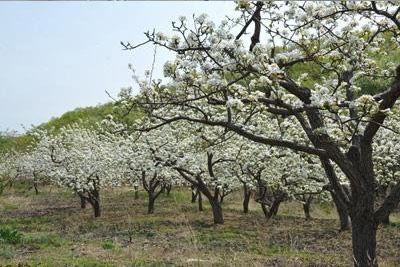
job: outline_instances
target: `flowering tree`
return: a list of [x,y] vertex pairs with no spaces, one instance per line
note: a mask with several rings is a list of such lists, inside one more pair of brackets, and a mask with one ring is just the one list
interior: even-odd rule
[[14,180],[18,178],[21,172],[20,171],[20,154],[15,152],[7,151],[9,152],[2,153],[0,157],[0,194],[4,192],[5,187],[10,186],[11,186]]
[[[306,154],[294,153],[280,148],[270,147],[268,150],[254,143],[247,142],[241,148],[242,152],[239,157],[240,179],[245,186],[255,192],[255,200],[260,203],[265,216],[269,218],[276,215],[280,204],[284,201],[291,199],[302,201],[306,219],[310,219],[310,206],[311,202],[314,197],[323,195],[324,187],[328,182],[325,177],[323,170],[319,162],[314,160]],[[245,199],[244,204],[248,201]]]
[[169,166],[175,162],[175,152],[177,144],[173,129],[167,125],[166,127],[152,131],[148,133],[143,133],[138,136],[134,134],[126,136],[124,143],[125,148],[122,155],[127,160],[128,168],[130,172],[127,176],[131,184],[136,188],[140,183],[148,194],[148,214],[154,213],[154,204],[159,195],[166,190],[170,190],[170,185],[180,183],[176,177],[175,173]]
[[[378,134],[373,144],[373,148],[375,152],[373,159],[377,182],[377,188],[378,200],[382,203],[394,188],[399,181],[400,177],[399,147],[400,137],[400,130],[398,122],[399,111],[397,106],[386,122],[386,126],[390,128],[381,130]],[[389,224],[389,213],[387,217],[383,219],[383,223]]]
[[47,176],[51,173],[47,171],[52,168],[52,163],[50,158],[45,147],[41,146],[35,146],[37,147],[29,146],[28,151],[19,155],[18,164],[19,164],[20,176],[26,178],[32,178],[33,183],[33,187],[37,195],[39,193],[38,184],[40,182],[50,181],[51,177]]
[[[274,2],[240,3],[241,15],[237,18],[224,21],[217,27],[204,14],[194,18],[192,25],[183,17],[171,25],[177,36],[168,37],[160,33],[147,33],[148,41],[178,53],[175,60],[165,63],[164,72],[170,83],[164,85],[158,81],[140,83],[143,96],[136,101],[160,122],[154,127],[182,120],[213,126],[217,126],[264,145],[282,147],[314,155],[320,159],[328,178],[336,199],[349,213],[352,220],[352,235],[355,266],[376,266],[376,231],[379,224],[397,205],[400,199],[400,183],[395,183],[382,204],[375,209],[376,189],[373,156],[373,142],[376,135],[386,124],[386,119],[400,95],[400,69],[389,59],[384,62],[378,61],[378,55],[384,55],[399,48],[400,8],[391,2]],[[304,132],[304,140],[295,137],[280,138],[267,129],[277,117],[281,119],[294,118],[296,122],[290,132]],[[368,82],[378,80],[389,86],[373,95],[368,95]],[[343,172],[351,189],[346,191],[335,170],[335,165]],[[250,25],[254,26],[249,40],[244,40],[250,31]],[[135,48],[127,43],[125,49]]]
[[101,213],[100,202],[100,189],[105,186],[119,186],[121,182],[121,173],[123,162],[119,158],[119,154],[116,150],[118,147],[109,136],[100,134],[99,132],[91,129],[83,129],[76,125],[72,125],[61,129],[60,134],[53,136],[43,132],[39,134],[37,149],[44,152],[40,156],[45,157],[52,163],[47,170],[48,176],[51,177],[53,183],[70,189],[81,198],[81,205],[83,208],[86,202],[90,203],[93,209],[95,217],[99,217]]
[[230,136],[226,136],[223,130],[204,126],[197,126],[190,123],[181,124],[180,127],[185,130],[184,136],[181,140],[181,147],[178,155],[181,155],[177,160],[173,168],[177,171],[184,180],[189,183],[208,199],[212,209],[214,222],[216,224],[220,224],[224,223],[222,208],[222,203],[225,197],[233,191],[239,185],[235,175],[235,167],[237,156],[235,149],[236,142],[226,142],[226,139]]

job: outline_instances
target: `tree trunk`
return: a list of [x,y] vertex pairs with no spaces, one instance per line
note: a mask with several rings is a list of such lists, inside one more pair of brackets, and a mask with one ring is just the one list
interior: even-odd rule
[[153,193],[149,192],[148,195],[148,212],[146,213],[151,214],[155,213],[154,212],[154,210],[155,198]]
[[267,206],[263,203],[260,203],[264,216],[268,219],[270,214],[268,208],[267,210]]
[[39,194],[38,185],[37,181],[34,181],[33,184],[35,190],[35,194],[38,195]]
[[243,211],[246,215],[249,211],[249,204],[251,193],[251,192],[245,184],[243,188],[244,190],[244,194],[243,207]]
[[307,220],[310,220],[311,218],[310,212],[310,208],[313,198],[311,194],[310,195],[309,194],[307,198],[306,195],[303,195],[303,208],[305,216],[306,221]]
[[262,203],[260,203],[264,216],[268,219],[272,218],[272,217],[277,215],[279,209],[280,203],[283,201],[279,199],[275,199],[271,205],[272,206],[268,209],[266,204]]
[[203,211],[203,210],[202,195],[200,191],[198,191],[198,209],[199,211]]
[[374,216],[374,204],[375,198],[374,191],[368,190],[368,187],[373,185],[368,184],[366,191],[352,188],[352,193],[353,199],[351,209],[350,211],[352,231],[352,243],[354,266],[359,267],[377,267],[378,265],[376,255],[376,239],[377,225]]
[[94,217],[100,217],[101,213],[100,204],[100,197],[99,190],[94,190],[91,194],[90,202],[93,208],[94,213]]
[[101,213],[99,200],[98,199],[94,199],[93,202],[92,206],[94,211],[94,217],[100,217]]
[[307,220],[310,220],[311,219],[310,210],[310,206],[311,202],[310,202],[306,201],[308,202],[303,203],[303,208],[305,216],[306,221]]
[[281,199],[276,199],[278,200],[274,200],[270,209],[270,213],[271,213],[269,217],[270,219],[272,216],[276,216],[278,212],[280,205],[282,201]]
[[224,222],[222,210],[222,207],[220,201],[216,199],[209,199],[209,201],[211,205],[213,214],[214,224],[223,224]]
[[86,201],[84,197],[82,196],[80,196],[80,205],[81,209],[85,209],[86,207]]
[[338,198],[335,194],[336,193],[331,192],[331,195],[333,200],[335,204],[336,210],[338,214],[340,222],[340,231],[345,231],[350,230],[350,226],[349,215],[347,208]]
[[373,221],[373,215],[369,212],[365,212],[356,217],[352,215],[352,242],[354,265],[356,267],[377,267],[376,248],[376,232],[377,228]]

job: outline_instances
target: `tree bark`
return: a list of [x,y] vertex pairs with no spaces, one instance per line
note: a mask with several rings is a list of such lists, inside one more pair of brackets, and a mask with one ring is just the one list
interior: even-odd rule
[[201,192],[198,191],[198,209],[199,211],[203,211],[203,209],[202,196]]
[[214,223],[215,224],[223,224],[224,222],[222,208],[220,201],[216,199],[209,199],[210,204],[212,208]]
[[311,202],[306,201],[308,202],[303,203],[303,208],[305,216],[306,221],[307,220],[311,220],[310,210],[310,206]]
[[303,195],[303,209],[306,221],[307,220],[311,220],[310,209],[310,208],[313,198],[314,197],[310,194],[309,193],[308,197],[305,195]]
[[251,192],[248,188],[246,184],[245,183],[243,187],[244,191],[243,207],[243,211],[246,215],[249,211],[249,204],[250,200]]
[[35,190],[35,194],[38,195],[39,194],[38,185],[37,181],[34,181],[33,184]]
[[94,217],[96,217],[96,218],[101,216],[101,212],[100,205],[99,201],[97,199],[95,200],[94,200],[92,205],[94,212]]
[[148,209],[147,213],[149,214],[153,214],[154,212],[154,210],[155,198],[153,193],[149,192],[148,195]]
[[352,217],[352,242],[354,265],[356,267],[377,267],[376,248],[376,232],[377,228],[373,220],[373,213],[367,210],[363,210],[357,215]]
[[274,200],[271,206],[270,210],[270,214],[269,218],[273,217],[271,216],[276,216],[278,212],[280,205],[282,201],[280,198],[275,200]]
[[269,210],[268,210],[266,205],[264,203],[260,203],[264,216],[268,219],[271,217],[269,217],[270,215]]
[[99,190],[93,190],[95,191],[91,192],[90,202],[93,208],[94,213],[94,217],[100,217],[101,213],[100,204],[100,197]]
[[374,183],[370,181],[372,172],[365,162],[361,162],[364,169],[359,168],[363,176],[358,179],[365,181],[362,187],[357,184],[351,184],[352,188],[352,201],[350,209],[352,232],[352,243],[354,266],[357,267],[377,267],[378,265],[376,255],[376,235],[378,223],[376,222],[374,209],[375,199]]

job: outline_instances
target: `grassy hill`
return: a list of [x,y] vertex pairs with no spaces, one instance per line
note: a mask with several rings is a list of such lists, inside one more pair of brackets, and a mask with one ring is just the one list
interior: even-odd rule
[[[112,114],[116,117],[122,117],[115,113],[113,103],[110,102],[105,104],[99,105],[92,107],[77,108],[71,111],[65,113],[59,117],[53,118],[49,121],[39,125],[33,129],[44,129],[56,133],[63,127],[75,123],[77,123],[83,127],[89,127],[94,126],[102,121],[108,114]],[[0,153],[11,149],[20,150],[25,150],[33,140],[28,131],[25,135],[18,135],[11,133],[0,133]],[[142,116],[140,111],[135,110],[125,117],[121,118],[121,121],[131,123]]]

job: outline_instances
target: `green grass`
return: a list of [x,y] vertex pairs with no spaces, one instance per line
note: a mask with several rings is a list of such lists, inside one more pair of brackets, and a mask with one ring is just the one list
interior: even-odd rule
[[[204,212],[197,212],[197,204],[190,203],[190,190],[174,189],[170,195],[162,194],[156,203],[154,215],[146,215],[146,194],[141,192],[140,199],[134,200],[133,189],[123,188],[118,190],[102,191],[102,217],[95,219],[89,206],[85,210],[79,209],[79,200],[73,194],[54,188],[42,188],[42,192],[39,196],[19,190],[6,192],[0,199],[1,206],[18,203],[19,209],[0,209],[0,229],[11,229],[22,235],[18,240],[0,244],[0,266],[174,266],[349,266],[351,262],[351,237],[349,232],[341,233],[337,231],[338,223],[335,212],[330,204],[312,205],[313,221],[304,221],[300,203],[293,202],[285,203],[281,208],[277,218],[266,221],[258,205],[252,201],[249,214],[242,214],[241,192],[237,192],[226,198],[223,205],[225,225],[213,226],[210,205],[204,200]],[[394,215],[390,226],[380,228],[378,236],[378,251],[379,259],[383,266],[395,266],[400,256],[398,246],[400,221],[399,216]]]

